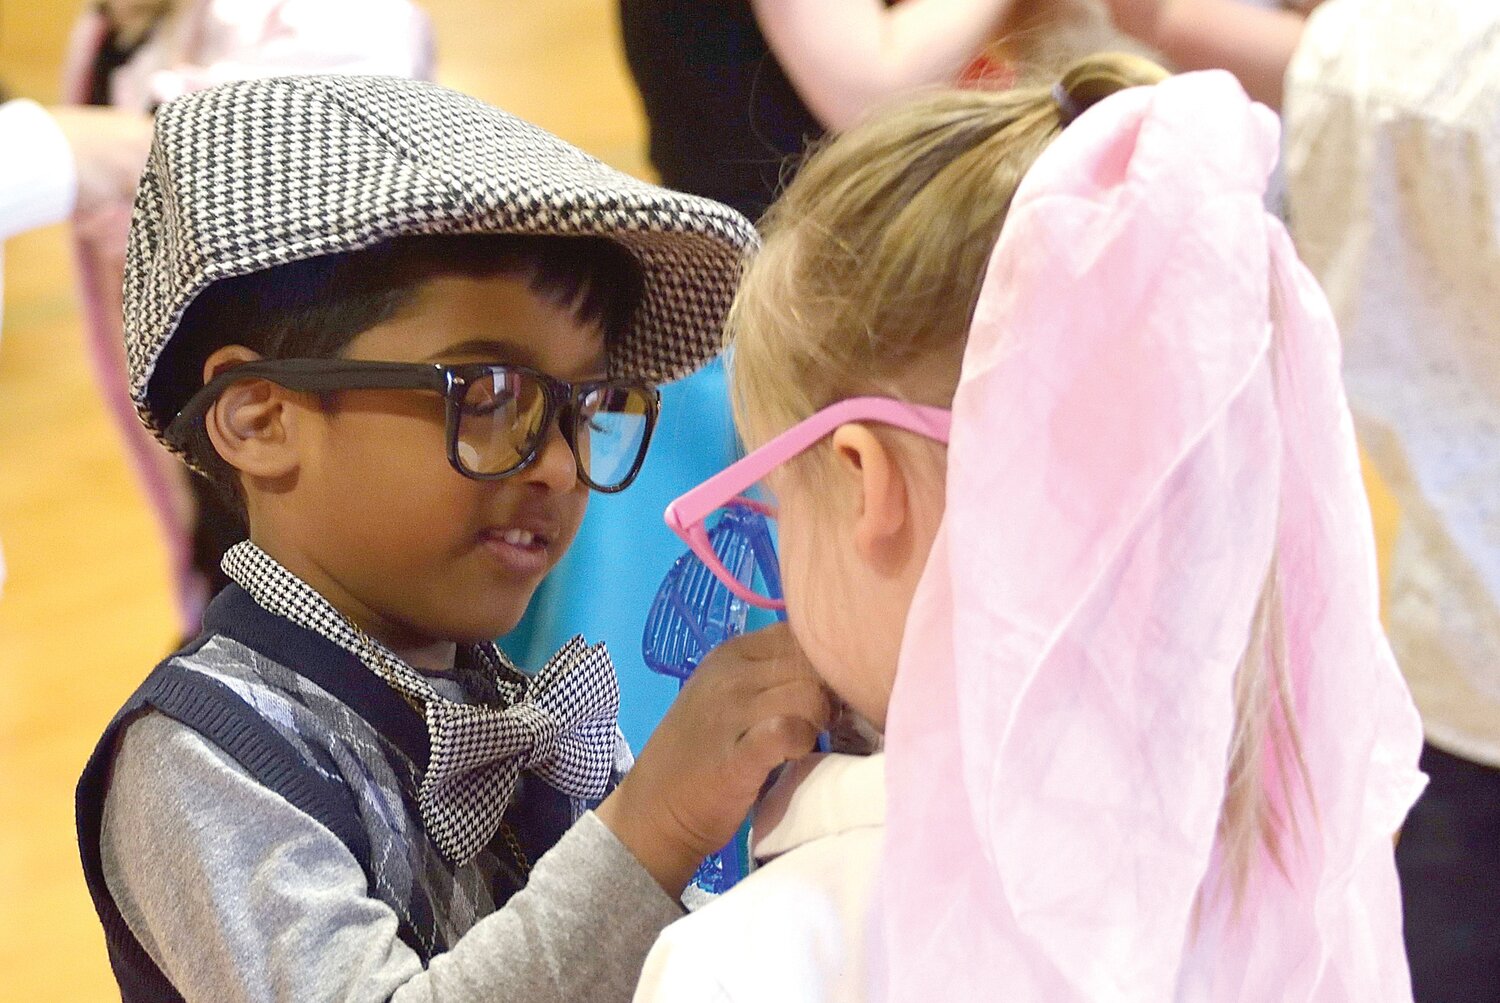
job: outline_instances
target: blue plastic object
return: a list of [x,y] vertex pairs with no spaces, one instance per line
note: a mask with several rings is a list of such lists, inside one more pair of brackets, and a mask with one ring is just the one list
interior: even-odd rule
[[[751,606],[734,595],[690,550],[676,561],[666,576],[648,613],[643,640],[643,659],[653,671],[685,681],[713,648],[745,631]],[[768,598],[780,598],[781,584],[775,550],[765,518],[750,509],[737,507],[726,510],[707,534],[718,557],[734,576],[749,588],[759,570]]]
[[[649,610],[643,637],[643,658],[649,669],[685,682],[712,648],[745,631],[752,607],[734,595],[690,550],[677,560],[667,574]],[[774,544],[766,519],[755,511],[739,506],[726,509],[707,533],[717,556],[737,579],[750,588],[758,575],[769,598],[781,598],[781,582]],[[744,829],[729,844],[703,861],[692,882],[705,892],[721,895],[748,873],[748,833]]]

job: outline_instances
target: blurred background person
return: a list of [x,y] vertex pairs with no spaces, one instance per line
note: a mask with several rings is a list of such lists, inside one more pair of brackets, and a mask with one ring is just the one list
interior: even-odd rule
[[[60,107],[47,111],[30,99],[0,102],[0,243],[25,231],[63,221],[73,213],[86,218],[132,197],[150,142],[150,119],[133,112]],[[0,591],[5,581],[4,552],[0,552]],[[0,280],[3,280],[3,248],[0,248]],[[0,301],[0,321],[4,302]]]
[[[685,0],[620,0],[620,22],[626,55],[648,119],[650,160],[666,185],[724,201],[756,220],[794,173],[808,144],[830,131],[845,130],[875,108],[913,90],[929,86],[1040,73],[1099,43],[1109,22],[1100,5],[1089,0],[737,0],[713,4]],[[1089,28],[1093,38],[1077,38],[1078,28]]]
[[1117,26],[1157,50],[1179,71],[1216,68],[1230,69],[1253,98],[1273,108],[1280,108],[1287,65],[1300,42],[1307,12],[1318,5],[1318,0],[1105,0]]
[[[433,40],[425,13],[407,0],[105,0],[85,7],[74,26],[65,63],[62,88],[66,99],[82,105],[109,106],[147,113],[176,96],[232,80],[297,73],[374,73],[430,79],[434,68]],[[240,520],[203,479],[188,474],[145,433],[126,394],[120,291],[131,200],[125,199],[79,218],[76,226],[79,279],[91,351],[102,397],[110,408],[158,520],[169,554],[183,634],[195,634],[202,606],[228,582],[218,564],[225,550],[244,537]]]

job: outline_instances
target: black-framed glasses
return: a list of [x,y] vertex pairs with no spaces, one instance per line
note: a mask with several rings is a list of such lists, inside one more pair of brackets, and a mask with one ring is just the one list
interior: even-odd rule
[[644,381],[609,379],[569,383],[528,367],[497,364],[446,364],[367,361],[334,358],[264,360],[242,363],[217,375],[195,394],[167,427],[167,439],[182,446],[224,388],[246,379],[263,379],[293,391],[319,393],[361,389],[408,389],[438,392],[445,400],[447,453],[450,464],[462,475],[477,480],[498,480],[523,470],[534,463],[555,420],[572,452],[580,479],[592,489],[606,493],[620,492],[635,479],[643,463],[660,410],[660,391]]

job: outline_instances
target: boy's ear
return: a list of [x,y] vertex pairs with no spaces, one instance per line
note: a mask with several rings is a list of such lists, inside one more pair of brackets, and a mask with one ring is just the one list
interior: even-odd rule
[[836,466],[842,479],[852,482],[855,489],[855,510],[854,544],[861,557],[877,567],[885,566],[904,557],[903,545],[911,517],[910,498],[905,479],[890,448],[866,425],[851,423],[839,427],[831,436]]
[[[221,393],[204,417],[206,431],[215,449],[224,461],[248,477],[263,479],[279,479],[294,473],[299,465],[296,443],[296,409],[287,408],[291,393],[266,380],[250,379],[231,384]],[[205,383],[229,367],[260,359],[261,355],[244,346],[232,345],[216,350],[204,363],[203,376]]]

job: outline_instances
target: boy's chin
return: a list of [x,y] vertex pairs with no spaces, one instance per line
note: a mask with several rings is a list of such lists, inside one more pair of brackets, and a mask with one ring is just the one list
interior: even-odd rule
[[535,594],[537,586],[518,590],[506,590],[503,595],[492,594],[483,602],[462,603],[462,615],[453,618],[444,627],[444,638],[460,644],[477,644],[491,642],[514,631],[524,618]]
[[483,619],[463,625],[451,631],[450,639],[459,644],[482,644],[496,641],[514,631],[523,618],[524,606],[520,613]]
[[461,643],[484,643],[501,638],[515,630],[523,620],[535,591],[533,589],[505,604],[504,608],[487,610],[484,616],[477,618],[477,622],[466,626],[466,631],[470,636]]

